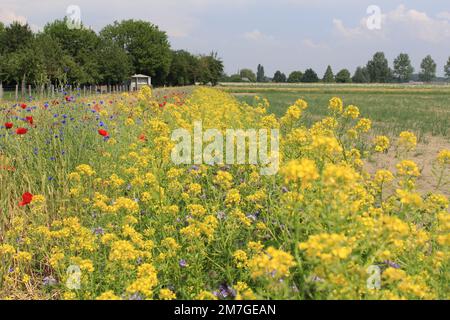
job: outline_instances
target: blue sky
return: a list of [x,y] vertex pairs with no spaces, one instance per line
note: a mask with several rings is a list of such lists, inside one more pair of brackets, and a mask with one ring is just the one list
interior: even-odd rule
[[[311,1],[301,0],[164,0],[95,1],[91,0],[42,0],[38,1],[12,0],[0,0],[0,20],[7,23],[13,20],[27,21],[35,30],[39,30],[46,22],[65,16],[68,5],[79,5],[83,22],[97,31],[112,21],[131,18],[147,20],[156,24],[168,33],[173,49],[186,49],[194,53],[207,53],[212,50],[217,51],[224,61],[227,73],[234,73],[238,70],[247,67],[255,70],[258,63],[263,64],[268,75],[272,75],[278,69],[286,73],[311,67],[322,75],[329,63],[336,72],[343,67],[353,72],[358,65],[363,65],[378,50],[384,51],[391,63],[400,52],[409,52],[415,69],[419,69],[421,59],[428,54],[432,55],[438,65],[438,74],[443,75],[443,67],[450,55],[450,5],[447,0],[410,0],[406,1],[386,0],[343,0],[337,1],[315,0]],[[366,11],[369,5],[377,5],[381,10],[381,30],[368,30],[366,20],[369,16]]]

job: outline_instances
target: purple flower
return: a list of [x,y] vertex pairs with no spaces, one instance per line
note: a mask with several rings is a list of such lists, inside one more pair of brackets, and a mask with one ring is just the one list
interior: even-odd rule
[[236,291],[231,287],[226,284],[221,284],[219,287],[219,289],[213,292],[215,293],[212,293],[218,297],[218,298],[225,299],[231,296],[231,297],[235,297],[236,295]]
[[388,265],[388,266],[396,269],[400,269],[401,268],[400,265],[392,261],[387,260],[383,262],[384,264]]
[[95,235],[102,235],[104,234],[104,230],[100,227],[98,227],[94,229],[93,232]]
[[46,286],[53,286],[57,284],[57,280],[55,278],[51,276],[48,276],[43,279],[43,285]]
[[217,218],[220,220],[224,219],[226,216],[226,215],[224,211],[221,211],[217,212]]
[[187,263],[186,260],[182,259],[179,261],[179,266],[183,268],[187,267]]

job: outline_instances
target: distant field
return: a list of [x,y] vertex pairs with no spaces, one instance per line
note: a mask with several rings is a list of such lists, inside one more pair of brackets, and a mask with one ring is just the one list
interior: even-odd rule
[[429,135],[450,138],[450,86],[440,86],[420,85],[416,86],[404,85],[288,85],[264,85],[260,86],[248,85],[232,85],[222,86],[223,90],[233,93],[239,100],[252,104],[256,95],[267,98],[271,105],[269,112],[273,113],[278,116],[282,115],[290,105],[300,98],[305,99],[309,104],[309,109],[306,116],[306,121],[311,122],[326,115],[327,111],[328,101],[335,96],[341,97],[347,105],[352,104],[359,107],[363,116],[372,119],[375,131],[390,135],[396,135],[403,130],[413,130],[422,141]]

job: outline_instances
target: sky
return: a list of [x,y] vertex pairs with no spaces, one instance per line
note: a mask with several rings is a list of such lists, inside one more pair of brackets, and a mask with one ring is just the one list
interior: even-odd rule
[[167,32],[173,49],[185,49],[196,54],[217,51],[224,62],[226,73],[233,74],[244,68],[256,69],[257,64],[265,66],[266,75],[272,76],[276,69],[288,74],[292,71],[313,68],[321,77],[330,64],[335,73],[344,67],[353,72],[357,66],[365,65],[375,52],[384,50],[391,66],[395,57],[402,52],[409,53],[414,67],[419,72],[421,60],[430,53],[438,65],[438,75],[443,75],[443,68],[450,55],[450,1],[446,0],[334,0],[127,0],[38,0],[0,0],[0,21],[7,23],[14,21],[28,22],[35,31],[41,30],[47,22],[65,17],[70,6],[78,6],[83,23],[97,31],[113,21],[133,18],[152,22]]

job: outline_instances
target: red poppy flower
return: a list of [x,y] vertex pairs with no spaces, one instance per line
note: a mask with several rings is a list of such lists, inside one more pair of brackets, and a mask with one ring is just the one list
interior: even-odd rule
[[24,128],[19,128],[16,130],[16,134],[21,135],[23,135],[27,133],[28,131],[28,129]]
[[144,141],[146,141],[146,136],[144,134],[140,134],[142,135],[139,135],[139,140]]
[[21,108],[24,109],[28,108],[27,107],[27,106],[24,102],[22,105],[21,103]]
[[108,132],[105,130],[102,129],[98,130],[98,132],[101,136],[105,137],[109,136]]
[[27,116],[26,119],[26,120],[31,126],[33,123],[33,117],[31,116]]
[[13,123],[8,122],[6,123],[5,124],[6,129],[11,129],[13,127]]
[[22,195],[22,200],[23,201],[19,202],[19,206],[25,206],[31,203],[33,198],[33,195],[31,193],[27,192]]

